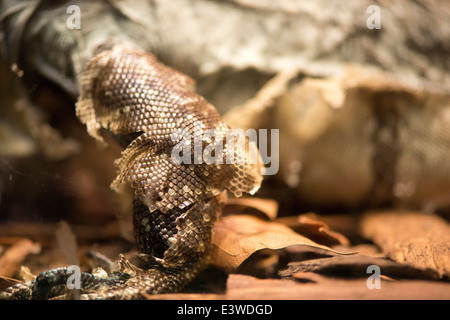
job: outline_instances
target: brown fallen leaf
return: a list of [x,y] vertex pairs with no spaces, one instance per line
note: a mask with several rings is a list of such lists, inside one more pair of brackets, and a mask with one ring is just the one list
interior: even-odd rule
[[295,232],[285,225],[275,222],[268,222],[249,215],[231,215],[222,218],[214,227],[213,246],[213,250],[211,260],[212,265],[227,272],[234,272],[249,256],[258,251],[264,249],[280,249],[291,246],[297,245],[308,246],[312,249],[324,250],[335,254],[340,253],[328,247],[317,243]]
[[371,212],[367,214],[362,218],[361,225],[362,232],[364,236],[374,241],[382,250],[386,254],[395,261],[408,264],[416,268],[425,269],[429,268],[438,272],[441,276],[445,275],[450,277],[450,224],[446,221],[436,215],[419,212],[397,211],[382,211],[378,212]]
[[309,214],[303,214],[301,215],[278,218],[277,221],[286,225],[298,233],[301,234],[310,239],[321,244],[328,245],[334,245],[338,244],[346,246],[350,245],[350,241],[342,234],[332,230],[328,226],[328,225],[321,221],[316,219]]
[[245,198],[228,198],[227,201],[226,206],[223,211],[224,216],[229,212],[236,213],[241,211],[236,210],[242,210],[242,213],[250,213],[246,211],[256,211],[261,213],[270,220],[274,220],[277,216],[279,207],[278,202],[272,199],[267,199],[251,197]]

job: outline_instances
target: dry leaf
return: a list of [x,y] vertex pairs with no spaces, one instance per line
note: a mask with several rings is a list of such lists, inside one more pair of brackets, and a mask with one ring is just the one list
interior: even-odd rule
[[345,236],[337,232],[330,229],[327,224],[321,221],[315,219],[306,214],[296,216],[284,217],[277,219],[277,221],[286,225],[298,233],[303,235],[312,240],[321,244],[328,245],[334,245],[338,244],[347,246],[351,243]]
[[441,275],[450,276],[450,226],[448,222],[436,215],[419,212],[393,211],[386,211],[384,212],[371,212],[364,216],[361,222],[361,226],[363,235],[371,239],[393,260],[402,263],[406,263],[414,267],[423,269],[430,268],[437,271]]
[[214,230],[213,242],[214,246],[211,260],[211,264],[228,272],[233,272],[251,255],[257,251],[264,249],[279,249],[295,245],[302,245],[335,253],[340,253],[330,248],[319,244],[311,240],[302,236],[283,224],[275,222],[267,222],[252,216],[244,215],[233,215],[224,217],[215,225]]
[[271,220],[275,219],[277,217],[279,204],[278,202],[272,199],[267,199],[252,197],[247,197],[243,198],[231,198],[227,199],[226,207],[224,209],[224,214],[228,213],[226,212],[238,213],[237,210],[242,210],[242,213],[249,213],[250,210],[255,210],[263,214]]

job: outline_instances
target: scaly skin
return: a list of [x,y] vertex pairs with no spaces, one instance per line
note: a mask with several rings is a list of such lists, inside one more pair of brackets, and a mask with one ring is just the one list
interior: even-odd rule
[[[225,200],[227,190],[239,197],[243,192],[254,193],[261,183],[260,164],[252,164],[249,160],[249,153],[227,139],[219,163],[207,163],[196,158],[195,147],[200,140],[201,155],[210,141],[197,139],[209,129],[214,130],[215,141],[225,138],[230,131],[229,127],[223,123],[214,107],[193,91],[194,80],[158,62],[152,54],[114,46],[113,50],[106,50],[90,60],[83,74],[81,82],[81,93],[77,106],[77,115],[92,136],[103,142],[102,131],[109,131],[125,149],[117,163],[120,173],[111,186],[116,190],[121,183],[129,183],[135,192],[133,215],[134,230],[138,250],[147,261],[145,268],[138,268],[132,265],[123,257],[119,263],[121,270],[104,277],[83,273],[81,277],[81,299],[141,299],[150,294],[176,292],[189,282],[207,263],[210,250],[213,225],[220,213]],[[64,268],[43,272],[34,281],[9,288],[0,297],[4,299],[42,299],[55,298],[62,299],[72,297],[64,285],[73,273]],[[190,150],[191,154],[186,164],[174,161],[172,151],[181,140],[190,144],[183,152]],[[238,165],[238,159],[245,159],[244,163]],[[233,142],[237,141],[238,137],[232,137]]]

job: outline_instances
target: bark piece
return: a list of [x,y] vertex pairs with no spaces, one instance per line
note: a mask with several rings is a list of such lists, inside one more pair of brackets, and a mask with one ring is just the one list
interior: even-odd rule
[[400,263],[406,263],[414,267],[424,269],[429,268],[435,270],[442,276],[450,276],[450,226],[448,222],[434,214],[428,214],[420,212],[396,211],[387,211],[383,212],[370,212],[363,217],[361,223],[361,227],[363,235],[371,239],[392,259]]

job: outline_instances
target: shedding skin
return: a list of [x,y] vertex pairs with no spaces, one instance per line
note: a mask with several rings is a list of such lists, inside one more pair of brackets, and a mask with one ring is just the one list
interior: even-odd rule
[[[122,257],[119,262],[120,270],[104,277],[87,273],[81,275],[81,299],[143,299],[146,295],[179,291],[197,275],[199,271],[207,265],[211,246],[212,230],[226,200],[227,190],[239,197],[243,192],[253,194],[261,184],[261,162],[254,163],[248,160],[251,148],[256,148],[244,137],[233,135],[230,140],[226,138],[231,129],[221,121],[219,114],[214,107],[194,91],[195,83],[191,78],[162,64],[151,54],[120,47],[115,47],[99,54],[89,61],[81,78],[81,92],[76,109],[77,116],[93,137],[104,143],[102,133],[107,132],[113,135],[124,150],[116,163],[120,172],[110,187],[117,191],[121,183],[128,183],[134,190],[133,213],[134,232],[138,251],[145,261],[145,267],[139,269]],[[65,285],[72,273],[66,268],[59,268],[41,273],[34,281],[13,286],[0,294],[2,299],[64,299],[72,296]],[[224,140],[223,153],[214,155],[217,161],[211,163],[198,158],[195,148],[200,147],[201,153],[213,143]],[[183,151],[190,155],[183,162],[174,161],[173,148],[185,143]],[[246,148],[239,148],[237,141],[242,138]],[[214,133],[214,139],[204,137],[207,131]]]

